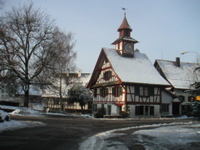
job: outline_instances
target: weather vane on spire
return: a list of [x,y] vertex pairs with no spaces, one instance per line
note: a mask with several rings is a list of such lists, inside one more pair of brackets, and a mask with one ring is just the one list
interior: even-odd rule
[[126,12],[127,8],[122,7],[122,10],[124,10],[124,16],[126,16]]

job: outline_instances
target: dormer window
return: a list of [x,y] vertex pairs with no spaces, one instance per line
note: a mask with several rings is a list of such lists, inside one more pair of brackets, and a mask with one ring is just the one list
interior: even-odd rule
[[112,72],[110,71],[106,71],[108,72],[104,72],[103,77],[105,81],[106,79],[106,81],[111,79],[112,75]]

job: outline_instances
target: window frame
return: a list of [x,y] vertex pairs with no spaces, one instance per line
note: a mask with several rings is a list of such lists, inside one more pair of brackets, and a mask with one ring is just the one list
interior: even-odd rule
[[108,81],[109,80],[112,78],[112,71],[108,71],[104,72],[103,76],[104,80]]
[[155,112],[154,114],[155,109],[154,106],[148,106],[142,105],[144,106],[136,106],[135,109],[135,115],[138,116],[154,116]]
[[112,88],[112,95],[116,97],[118,97],[122,95],[122,87],[120,86],[116,86]]
[[106,97],[108,94],[108,88],[106,87],[102,87],[100,90],[100,96],[102,97]]

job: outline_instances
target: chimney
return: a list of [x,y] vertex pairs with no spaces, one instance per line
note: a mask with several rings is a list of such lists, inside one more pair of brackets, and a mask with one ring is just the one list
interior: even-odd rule
[[176,62],[175,63],[177,67],[180,67],[180,57],[176,57]]
[[81,69],[78,69],[78,77],[81,77],[82,71]]

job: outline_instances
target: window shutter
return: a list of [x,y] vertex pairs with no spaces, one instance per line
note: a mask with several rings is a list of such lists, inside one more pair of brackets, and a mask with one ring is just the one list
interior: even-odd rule
[[109,80],[112,76],[112,73],[113,72],[109,71]]
[[103,89],[101,87],[100,92],[100,96],[103,96]]
[[115,87],[113,87],[112,90],[112,95],[115,96]]
[[105,96],[109,95],[108,94],[108,88],[105,88]]
[[106,80],[106,73],[103,73],[103,79]]
[[121,95],[122,95],[122,87],[118,87],[118,94]]

